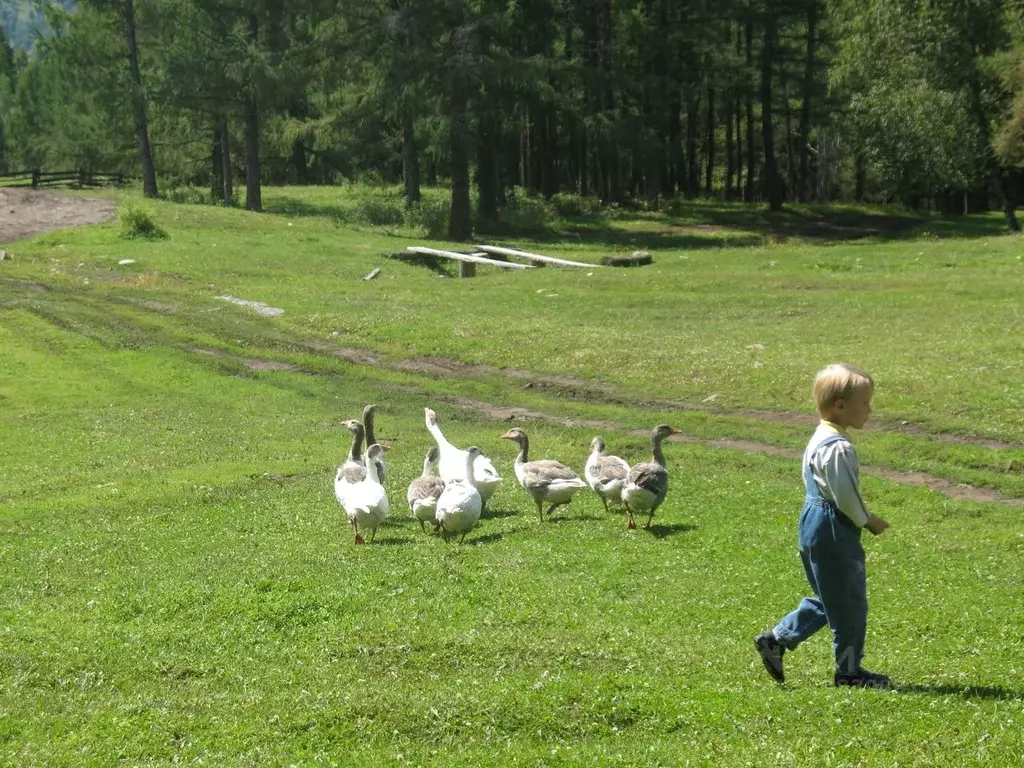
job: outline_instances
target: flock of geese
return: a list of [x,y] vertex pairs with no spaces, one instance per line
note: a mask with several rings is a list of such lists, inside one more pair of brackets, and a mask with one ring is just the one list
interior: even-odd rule
[[[618,456],[606,455],[602,437],[593,438],[582,481],[571,468],[553,459],[529,460],[529,440],[525,431],[517,426],[500,436],[519,445],[513,468],[518,481],[536,505],[541,522],[557,508],[570,503],[576,492],[588,486],[600,497],[607,512],[611,503],[623,503],[627,517],[627,528],[635,529],[634,514],[648,514],[645,530],[668,492],[668,476],[661,444],[664,438],[679,431],[668,425],[660,425],[652,431],[652,460],[632,466]],[[442,433],[436,411],[425,408],[425,426],[436,443],[424,457],[422,474],[411,481],[407,493],[408,507],[425,532],[438,534],[448,542],[452,536],[461,534],[460,542],[475,524],[502,479],[492,462],[474,445],[464,450],[453,446]],[[365,406],[361,420],[354,419],[343,422],[352,435],[352,444],[346,459],[338,468],[334,483],[335,495],[355,533],[355,544],[364,544],[363,532],[373,541],[377,529],[391,511],[383,483],[388,473],[384,457],[387,447],[376,442],[374,430],[375,404]]]

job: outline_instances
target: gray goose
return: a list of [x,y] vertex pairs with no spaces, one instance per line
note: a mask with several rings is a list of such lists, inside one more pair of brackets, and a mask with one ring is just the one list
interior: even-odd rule
[[668,425],[663,424],[656,427],[652,433],[652,441],[653,457],[652,461],[635,465],[630,472],[622,492],[622,500],[626,507],[628,519],[627,529],[635,528],[633,514],[647,512],[649,516],[644,528],[649,528],[655,512],[667,495],[668,487],[668,474],[661,445],[663,439],[672,434],[679,434],[678,430]]
[[[369,404],[364,407],[362,421],[367,446],[372,445],[376,443],[374,428],[375,411],[377,406],[374,404]],[[387,473],[387,469],[383,458],[379,457],[375,460],[379,482],[384,483]]]
[[585,469],[585,478],[588,484],[602,501],[607,513],[609,501],[616,503],[621,502],[622,491],[630,471],[628,463],[618,456],[604,454],[605,444],[601,436],[595,436],[591,443],[591,452],[586,462]]
[[550,503],[547,513],[549,517],[555,508],[569,503],[576,492],[587,486],[573,470],[557,461],[549,459],[528,461],[529,440],[525,432],[520,428],[516,427],[500,436],[507,439],[517,442],[520,449],[514,464],[515,473],[523,487],[536,503],[541,521],[545,520],[543,506],[545,502]]
[[444,490],[445,484],[442,479],[434,474],[433,467],[439,456],[439,451],[437,447],[432,447],[425,456],[421,476],[414,478],[408,487],[407,498],[411,512],[420,522],[422,531],[426,532],[425,522],[434,522],[438,499]]

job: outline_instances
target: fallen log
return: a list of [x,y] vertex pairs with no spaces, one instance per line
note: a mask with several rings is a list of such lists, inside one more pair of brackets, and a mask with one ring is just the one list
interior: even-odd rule
[[645,251],[638,251],[629,256],[612,256],[601,258],[601,265],[612,267],[628,267],[648,265],[653,263],[653,259],[650,254]]

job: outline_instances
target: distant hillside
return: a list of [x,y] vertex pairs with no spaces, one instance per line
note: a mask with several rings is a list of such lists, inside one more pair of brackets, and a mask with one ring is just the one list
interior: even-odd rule
[[[0,25],[14,48],[26,50],[32,49],[37,30],[45,28],[45,18],[43,14],[38,8],[35,0],[0,0]],[[72,8],[75,4],[75,0],[58,0],[65,8]]]

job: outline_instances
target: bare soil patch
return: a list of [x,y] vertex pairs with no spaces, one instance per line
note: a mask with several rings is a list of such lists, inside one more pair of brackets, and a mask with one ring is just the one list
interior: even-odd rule
[[34,235],[56,230],[101,223],[110,219],[116,214],[116,204],[110,200],[66,196],[47,191],[18,188],[0,188],[0,244]]
[[[861,470],[866,474],[907,485],[926,487],[954,499],[972,502],[993,502],[1024,506],[1024,498],[1009,498],[992,489],[977,487],[958,483],[926,473],[901,471],[871,466],[862,466]],[[578,427],[612,431],[638,436],[648,436],[649,432],[645,430],[627,430],[613,422],[569,419],[526,409],[505,407],[465,398],[442,398],[446,402],[478,412],[488,418],[503,421],[547,421],[561,424],[566,427]],[[800,459],[800,451],[755,442],[735,439],[704,439],[684,434],[672,435],[669,440],[774,456],[795,461]]]
[[[438,400],[479,413],[487,419],[504,422],[518,422],[541,421],[557,423],[567,428],[581,428],[615,432],[640,437],[649,436],[649,430],[628,429],[612,421],[568,418],[519,407],[507,406],[456,396],[437,396]],[[1024,506],[1024,498],[1009,498],[995,490],[962,484],[932,475],[918,472],[908,472],[872,466],[861,466],[863,473],[906,485],[923,486],[954,499],[973,502],[996,502]],[[676,434],[668,440],[768,455],[795,461],[800,459],[800,451],[741,439],[707,439],[685,434]],[[291,364],[236,356],[223,350],[192,348],[194,353],[236,360],[252,371],[281,371],[311,373]],[[315,343],[309,346],[358,364],[380,364],[380,357],[367,351]],[[401,369],[434,374],[452,370],[452,365],[422,365],[418,363]],[[455,369],[468,368],[489,368],[486,366],[468,366],[451,360]],[[402,391],[420,391],[415,387],[401,385],[390,385]]]

